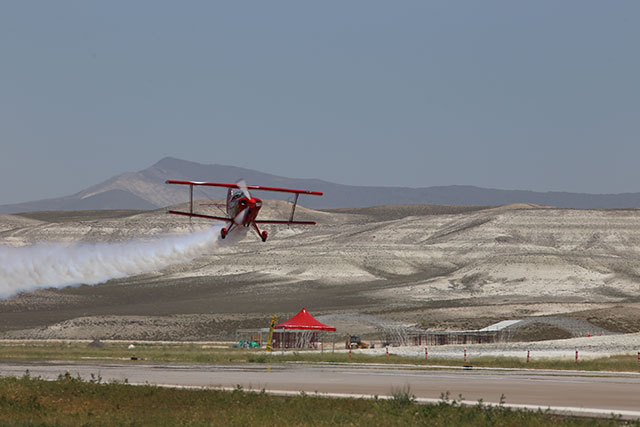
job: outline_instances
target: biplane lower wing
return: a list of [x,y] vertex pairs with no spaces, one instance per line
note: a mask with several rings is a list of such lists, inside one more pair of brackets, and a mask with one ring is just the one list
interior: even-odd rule
[[255,223],[260,224],[271,224],[292,225],[316,225],[316,221],[297,221],[277,220],[255,220]]
[[208,215],[194,213],[178,211],[169,210],[167,213],[186,216],[191,217],[201,218],[208,219],[217,220],[221,221],[232,222],[232,219],[225,217],[220,217]]
[[[269,187],[253,185],[246,185],[245,188],[249,190],[254,190],[276,192],[283,192],[297,194],[310,195],[323,196],[322,192],[303,190]],[[241,187],[237,184],[216,183],[208,182],[173,180],[167,180],[165,184],[171,184],[195,186],[206,186],[241,189]]]

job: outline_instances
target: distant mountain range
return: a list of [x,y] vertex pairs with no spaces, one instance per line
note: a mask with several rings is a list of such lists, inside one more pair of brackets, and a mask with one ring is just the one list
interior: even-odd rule
[[[338,184],[316,179],[300,179],[283,177],[243,168],[221,165],[208,165],[167,157],[148,168],[138,172],[126,172],[70,196],[9,205],[0,205],[0,214],[53,210],[147,209],[156,209],[185,202],[189,199],[186,187],[166,185],[165,180],[169,179],[226,182],[232,183],[243,177],[249,184],[278,187],[306,189],[325,192],[323,197],[303,196],[299,204],[309,208],[351,208],[395,204],[489,205],[500,205],[516,203],[528,203],[566,208],[586,209],[597,208],[640,208],[640,193],[604,194],[594,194],[559,192],[540,192],[513,190],[501,190],[459,185],[420,188],[355,186]],[[224,199],[226,192],[222,189],[195,187],[193,197],[197,199]],[[278,198],[278,193],[262,193],[262,198]]]

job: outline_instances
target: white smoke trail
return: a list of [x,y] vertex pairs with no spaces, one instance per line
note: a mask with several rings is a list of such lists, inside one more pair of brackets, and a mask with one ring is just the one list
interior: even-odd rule
[[[222,242],[219,238],[221,226],[216,226],[209,230],[187,235],[167,237],[150,241],[132,241],[117,243],[80,243],[67,246],[60,244],[37,244],[21,247],[0,246],[0,299],[8,298],[20,292],[47,287],[62,287],[71,285],[103,283],[110,279],[121,278],[137,274],[147,273],[161,269],[171,264],[186,262],[206,253],[216,247]],[[232,244],[239,240],[245,233],[236,233],[235,237],[231,235],[223,242]]]

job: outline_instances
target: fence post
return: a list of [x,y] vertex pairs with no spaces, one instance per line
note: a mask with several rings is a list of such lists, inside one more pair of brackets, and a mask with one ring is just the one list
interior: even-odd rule
[[464,361],[466,364],[467,360],[467,350],[465,347],[464,352]]
[[389,354],[389,349],[387,345],[386,347],[386,355],[388,358]]
[[575,355],[575,362],[578,363],[579,358],[578,354],[578,350],[576,348]]
[[[428,349],[425,345],[425,360],[428,360]],[[639,363],[640,361],[640,351],[639,353]]]
[[529,363],[530,359],[530,350],[528,350],[527,353],[527,358],[526,363]]

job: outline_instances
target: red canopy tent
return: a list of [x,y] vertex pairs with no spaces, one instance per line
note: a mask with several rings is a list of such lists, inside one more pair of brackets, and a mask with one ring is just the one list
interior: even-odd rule
[[277,348],[317,348],[318,342],[318,333],[321,331],[336,331],[335,327],[326,325],[316,320],[312,315],[307,312],[306,308],[302,308],[300,312],[288,320],[274,326],[273,347]]
[[292,329],[313,330],[332,331],[336,331],[336,328],[331,326],[326,325],[318,321],[310,314],[308,312],[305,307],[300,312],[288,320],[282,323],[275,325],[275,329]]

